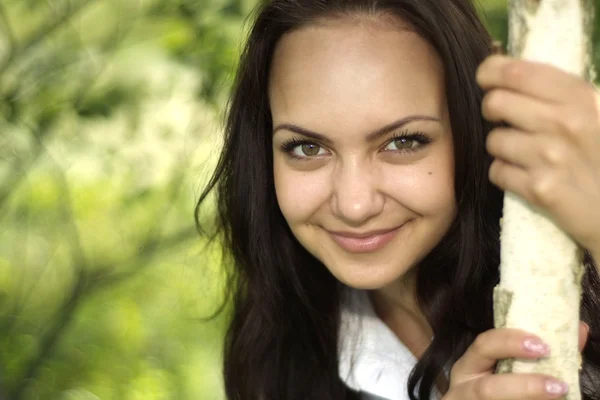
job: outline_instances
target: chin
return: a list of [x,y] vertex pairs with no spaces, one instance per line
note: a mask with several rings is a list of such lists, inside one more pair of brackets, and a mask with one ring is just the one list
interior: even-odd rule
[[338,268],[329,268],[333,275],[342,283],[352,288],[364,290],[377,290],[388,286],[403,279],[406,273],[409,268],[402,268],[397,266],[381,265],[377,265],[365,266],[364,264],[350,265]]

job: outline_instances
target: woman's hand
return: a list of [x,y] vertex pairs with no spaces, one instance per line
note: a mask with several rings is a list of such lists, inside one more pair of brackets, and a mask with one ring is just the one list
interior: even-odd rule
[[[520,400],[555,399],[564,395],[568,389],[565,384],[557,380],[553,377],[541,374],[494,374],[495,365],[499,360],[507,358],[537,359],[547,356],[550,350],[538,337],[519,330],[503,328],[489,330],[479,335],[465,353],[454,365],[451,371],[449,389],[442,400]],[[580,322],[579,339],[579,346],[580,352],[585,345],[589,330],[586,324]],[[570,390],[579,390],[578,387]]]
[[485,118],[491,121],[507,123],[510,127],[503,127],[492,130],[487,141],[487,150],[495,159],[489,171],[490,180],[502,189],[516,193],[530,203],[547,211],[556,223],[580,244],[595,254],[600,254],[600,95],[592,85],[577,77],[552,66],[496,55],[488,58],[480,65],[477,75],[478,84],[487,92],[482,105],[482,111]]

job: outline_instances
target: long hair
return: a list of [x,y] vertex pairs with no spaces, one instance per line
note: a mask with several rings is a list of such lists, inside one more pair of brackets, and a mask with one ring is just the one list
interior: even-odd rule
[[[342,286],[323,265],[305,250],[294,237],[280,211],[275,194],[272,165],[272,123],[268,95],[268,78],[275,46],[283,35],[321,19],[360,15],[392,15],[401,18],[434,47],[443,62],[455,158],[455,194],[458,206],[457,218],[436,248],[416,268],[416,298],[434,333],[434,340],[415,366],[409,379],[410,399],[429,399],[437,378],[460,357],[478,334],[493,327],[492,292],[499,279],[499,238],[503,193],[489,182],[487,175],[491,160],[485,149],[485,138],[492,127],[481,115],[480,108],[483,95],[475,80],[477,66],[491,53],[491,40],[470,0],[270,0],[258,7],[242,56],[227,111],[224,147],[214,174],[200,197],[196,209],[196,221],[200,228],[200,209],[211,193],[216,189],[219,235],[232,267],[228,281],[233,308],[232,318],[225,341],[224,376],[226,396],[231,400],[356,399],[357,395],[343,384],[338,375],[338,334]],[[600,364],[600,302],[595,293],[600,293],[600,279],[588,256],[581,317],[591,326],[589,341],[584,352],[582,383],[585,399],[598,399],[593,380]]]

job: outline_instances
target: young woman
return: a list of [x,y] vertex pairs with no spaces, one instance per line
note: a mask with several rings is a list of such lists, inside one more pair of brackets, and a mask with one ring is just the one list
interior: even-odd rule
[[199,201],[197,213],[210,192],[216,188],[221,237],[234,266],[229,284],[235,307],[226,342],[224,370],[226,395],[232,400],[345,399],[369,398],[400,399],[547,399],[560,397],[570,388],[545,375],[492,374],[498,358],[543,358],[550,350],[537,337],[518,330],[492,329],[492,290],[499,280],[499,226],[503,190],[511,190],[544,209],[588,251],[582,310],[582,336],[590,334],[583,353],[582,390],[586,399],[600,399],[600,282],[591,258],[600,256],[600,97],[589,84],[551,67],[490,55],[491,42],[470,0],[270,0],[259,9],[241,61],[228,112],[225,145],[216,172]]

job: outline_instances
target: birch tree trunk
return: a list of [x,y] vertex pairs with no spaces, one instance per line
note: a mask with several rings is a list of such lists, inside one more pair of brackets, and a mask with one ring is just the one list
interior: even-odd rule
[[[549,374],[566,382],[571,387],[566,399],[577,400],[581,398],[579,379],[580,357],[578,350],[579,311],[581,294],[582,263],[583,253],[573,241],[539,210],[534,208],[512,193],[506,192],[504,205],[501,238],[501,280],[494,293],[494,310],[496,327],[518,328],[537,334],[550,345],[552,354],[549,358],[536,361],[518,360],[504,360],[498,364],[498,372],[536,372]],[[593,6],[590,0],[509,0],[509,51],[513,57],[548,63],[590,80],[593,76],[591,35],[593,19]]]

